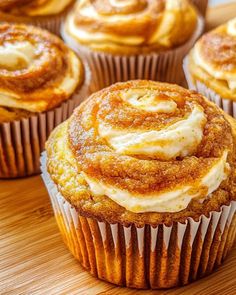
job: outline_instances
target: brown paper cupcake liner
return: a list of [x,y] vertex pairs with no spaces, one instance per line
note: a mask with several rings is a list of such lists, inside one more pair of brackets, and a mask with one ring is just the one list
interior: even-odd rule
[[206,14],[207,9],[208,5],[208,0],[192,0],[193,3],[198,9],[203,16],[207,15]]
[[207,216],[202,215],[197,222],[189,217],[184,224],[176,222],[171,226],[161,224],[155,227],[148,225],[139,228],[134,225],[126,227],[119,223],[111,224],[105,221],[101,222],[93,218],[87,218],[80,215],[76,210],[60,193],[46,170],[46,153],[42,154],[41,161],[42,176],[49,193],[57,223],[65,243],[74,256],[82,265],[85,269],[98,278],[118,285],[137,288],[168,288],[186,284],[211,273],[215,267],[221,264],[231,248],[235,239],[236,231],[236,202],[232,201],[228,206],[222,206],[219,212],[212,212]]
[[40,157],[40,153],[44,150],[45,143],[49,135],[54,128],[65,120],[70,117],[75,107],[79,105],[82,100],[86,98],[87,94],[87,81],[81,88],[73,94],[71,98],[64,102],[59,106],[54,109],[41,113],[33,115],[28,118],[22,118],[21,120],[3,123],[0,123],[0,178],[11,178],[22,177],[40,173],[40,165],[39,161]]
[[205,84],[200,81],[193,81],[191,74],[188,69],[188,58],[187,56],[184,60],[183,66],[186,80],[189,88],[195,90],[203,95],[213,102],[222,109],[228,114],[236,118],[236,102],[231,100],[227,98],[222,97],[213,90],[209,88]]
[[91,92],[94,92],[110,85],[116,82],[118,82],[136,79],[147,79],[168,82],[173,82],[179,84],[184,84],[184,74],[182,68],[183,57],[185,56],[202,33],[204,29],[204,23],[203,18],[199,15],[197,28],[191,38],[183,45],[175,49],[160,53],[143,54],[131,56],[125,56],[113,55],[102,52],[93,51],[86,47],[81,45],[73,38],[66,33],[63,26],[62,27],[61,34],[65,42],[73,49],[81,55],[88,64],[90,68],[92,77],[90,88]]

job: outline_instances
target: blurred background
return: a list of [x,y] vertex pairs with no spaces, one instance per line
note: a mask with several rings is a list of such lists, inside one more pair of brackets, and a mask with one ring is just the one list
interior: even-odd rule
[[210,5],[223,4],[229,2],[235,2],[236,0],[210,0]]

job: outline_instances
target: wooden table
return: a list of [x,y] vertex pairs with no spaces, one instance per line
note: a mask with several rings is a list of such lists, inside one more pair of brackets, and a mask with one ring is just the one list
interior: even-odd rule
[[[137,294],[137,290],[117,287],[94,278],[84,270],[74,259],[62,242],[51,208],[48,196],[41,179],[39,175],[29,178],[16,180],[0,181],[0,294],[8,295],[13,294],[35,295],[64,294]],[[138,294],[168,294],[213,295],[217,294],[222,295],[232,295],[236,294],[236,246],[222,267],[219,268],[216,272],[209,276],[185,287],[167,290],[155,291],[139,291]],[[236,3],[213,8],[209,11],[208,18],[208,28],[216,25],[236,15]]]

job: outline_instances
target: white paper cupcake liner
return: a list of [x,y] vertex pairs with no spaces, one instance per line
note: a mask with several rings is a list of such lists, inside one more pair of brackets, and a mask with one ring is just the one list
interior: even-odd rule
[[207,9],[208,5],[208,0],[192,0],[193,3],[198,9],[203,16],[207,15],[206,14]]
[[146,225],[140,228],[133,225],[126,227],[118,223],[112,224],[81,216],[73,206],[61,195],[46,169],[46,153],[42,154],[41,162],[42,177],[49,193],[57,222],[65,243],[75,257],[90,273],[99,278],[118,285],[137,288],[150,288],[155,289],[172,287],[189,283],[212,272],[215,267],[221,264],[234,242],[236,233],[236,202],[232,201],[229,206],[222,206],[219,212],[212,212],[207,216],[202,215],[198,222],[189,217],[184,224],[176,222],[170,227],[161,224],[156,227]]
[[197,28],[191,38],[183,45],[175,49],[160,53],[143,54],[131,56],[122,56],[109,54],[102,52],[93,51],[86,47],[81,45],[73,38],[66,33],[63,26],[62,27],[61,34],[65,42],[74,50],[87,61],[91,71],[92,77],[90,91],[94,92],[110,85],[116,82],[138,79],[147,79],[180,84],[184,84],[184,74],[182,68],[183,57],[185,56],[202,33],[204,29],[204,19],[199,15]]
[[183,67],[185,75],[189,89],[195,90],[203,95],[222,109],[228,114],[236,118],[236,102],[231,100],[227,98],[222,97],[213,90],[209,88],[203,83],[200,81],[193,81],[191,74],[188,68],[188,57],[186,57],[183,63]]
[[66,13],[64,13],[57,16],[46,17],[42,19],[40,18],[33,20],[32,19],[29,23],[32,25],[40,27],[49,31],[59,36],[60,36],[60,28],[62,23],[63,23],[68,12]]
[[65,120],[70,117],[75,107],[79,105],[81,101],[87,97],[88,82],[85,81],[81,88],[73,94],[71,98],[64,102],[59,106],[54,109],[34,115],[28,118],[22,118],[21,120],[3,123],[0,123],[0,178],[9,178],[22,177],[40,173],[40,165],[39,161],[40,157],[40,153],[44,150],[44,146],[47,139],[53,129]]

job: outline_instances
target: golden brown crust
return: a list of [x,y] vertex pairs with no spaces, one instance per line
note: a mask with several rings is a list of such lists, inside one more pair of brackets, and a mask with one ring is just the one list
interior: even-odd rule
[[[60,103],[70,98],[74,91],[83,83],[84,77],[83,68],[81,63],[72,51],[57,37],[44,30],[35,27],[23,25],[16,25],[2,24],[0,27],[0,55],[2,56],[0,62],[0,93],[5,97],[0,99],[0,106],[4,107],[9,107],[22,109],[33,112],[40,112],[48,110],[60,105]],[[74,80],[71,87],[67,87],[63,86],[67,77]],[[3,58],[7,53],[10,60]],[[74,70],[74,66],[77,66],[77,71]]]
[[[131,2],[127,1],[127,5],[115,6],[113,6],[109,0],[92,0],[92,4],[96,10],[99,14],[104,15],[123,14],[137,13],[140,12],[148,6],[148,2],[145,0],[139,0]],[[157,0],[155,8],[157,8],[157,11],[161,11],[164,7],[164,0]],[[78,21],[80,22],[79,18]],[[83,24],[83,19],[82,22]]]
[[204,59],[206,60],[216,68],[216,70],[220,69],[225,70],[231,70],[236,72],[236,38],[229,36],[226,32],[226,30],[223,26],[222,30],[217,30],[217,31],[205,34],[201,39],[201,53]]
[[15,26],[5,24],[0,27],[0,45],[7,47],[6,43],[10,43],[26,41],[33,45],[38,44],[37,48],[35,48],[36,54],[39,60],[44,55],[43,60],[35,65],[35,68],[31,68],[22,60],[18,60],[18,64],[14,65],[14,68],[6,63],[1,65],[0,70],[0,83],[2,88],[11,90],[12,89],[22,94],[22,99],[24,99],[24,94],[44,86],[49,80],[51,84],[57,77],[59,75],[63,75],[68,66],[68,62],[66,54],[68,51],[67,47],[56,37],[47,33],[46,31],[42,31],[36,28],[19,25]]
[[191,52],[188,57],[188,68],[191,74],[191,79],[193,83],[196,83],[196,81],[199,81],[203,83],[208,87],[217,93],[223,98],[229,99],[235,101],[236,99],[236,93],[233,92],[229,89],[228,84],[226,81],[214,78],[205,71],[200,67],[196,65],[194,61]]
[[33,2],[30,0],[2,0],[0,3],[0,9],[4,10],[12,8],[15,6],[22,5],[22,6],[30,2]]
[[[93,95],[91,99],[81,107],[76,109],[69,124],[69,138],[70,146],[81,170],[92,177],[133,193],[149,193],[158,191],[164,188],[173,187],[176,183],[181,184],[189,183],[192,179],[196,179],[209,168],[215,157],[219,157],[225,149],[231,149],[232,142],[232,138],[230,126],[221,114],[220,110],[208,105],[202,97],[197,94],[190,93],[186,90],[175,85],[154,83],[143,81],[134,81],[121,84],[116,84],[104,90]],[[200,145],[193,155],[181,161],[176,161],[166,162],[149,159],[142,155],[135,156],[131,154],[131,158],[117,154],[107,143],[104,139],[99,136],[98,124],[102,123],[121,130],[159,130],[171,125],[178,120],[183,118],[192,111],[185,101],[193,101],[199,103],[204,109],[208,121],[205,127],[204,136]],[[171,97],[171,93],[174,93],[174,98],[178,105],[177,111],[171,114],[151,113],[136,109],[122,101],[118,94],[121,90],[130,88],[135,89],[135,87],[156,90],[163,96],[167,96]],[[90,115],[90,119],[88,125],[86,118]]]
[[[77,109],[69,120],[54,131],[47,144],[48,170],[52,178],[65,198],[75,206],[82,215],[89,217],[93,217],[110,222],[120,222],[125,225],[132,223],[142,225],[146,223],[154,225],[160,223],[170,224],[174,221],[183,221],[188,217],[198,219],[201,214],[207,215],[214,210],[219,210],[220,206],[228,203],[235,198],[235,133],[231,130],[236,129],[232,120],[228,120],[223,112],[199,94],[182,88],[178,86],[148,81],[132,81],[124,83],[118,83],[93,95]],[[191,156],[164,161],[139,155],[126,156],[118,153],[99,135],[98,126],[102,121],[126,130],[128,125],[131,131],[133,128],[157,130],[172,123],[180,118],[185,117],[189,110],[186,102],[198,103],[204,110],[207,120],[204,129],[204,134],[200,144]],[[216,158],[218,158],[226,148],[229,152],[227,160],[231,168],[228,178],[213,192],[209,198],[205,198],[202,203],[197,199],[193,199],[185,210],[173,213],[132,213],[105,196],[92,195],[86,181],[80,173],[82,171],[91,177],[117,188],[136,194],[141,194],[145,197],[145,193],[157,192],[163,189],[170,189],[177,184],[193,183],[201,174],[205,172]],[[157,91],[163,96],[173,97],[178,104],[178,109],[171,115],[142,111],[133,108],[119,98],[119,93],[123,90],[141,88]],[[58,146],[65,146],[62,151]]]
[[[88,0],[78,2],[74,11],[68,17],[65,26],[65,32],[78,40],[78,42],[87,46],[94,50],[103,51],[115,54],[137,54],[150,52],[161,51],[174,48],[186,42],[192,35],[196,27],[197,21],[197,14],[193,7],[187,0],[174,2],[163,0],[149,1],[151,0],[134,0],[117,6],[109,0],[98,0],[94,1]],[[81,31],[75,32],[72,28],[72,22],[74,27]],[[83,34],[87,36],[85,39]]]
[[[42,8],[50,2],[52,1],[50,0],[1,0],[0,5],[0,16],[2,12],[2,16],[3,14],[10,15],[17,17],[21,17],[22,15],[28,16],[28,12],[33,11],[34,11],[34,9]],[[72,4],[74,4],[75,0],[71,0],[64,10],[67,10],[68,7],[71,7]]]
[[[194,82],[198,81],[197,80],[202,82],[212,89],[222,97],[229,99],[236,100],[236,90],[229,87],[228,81],[232,76],[235,81],[236,71],[236,36],[230,35],[227,28],[228,24],[225,24],[202,36],[202,37],[197,43],[194,48],[191,52],[189,56],[189,69]],[[196,50],[198,55],[202,59],[202,63],[205,63],[205,68],[196,58]]]

